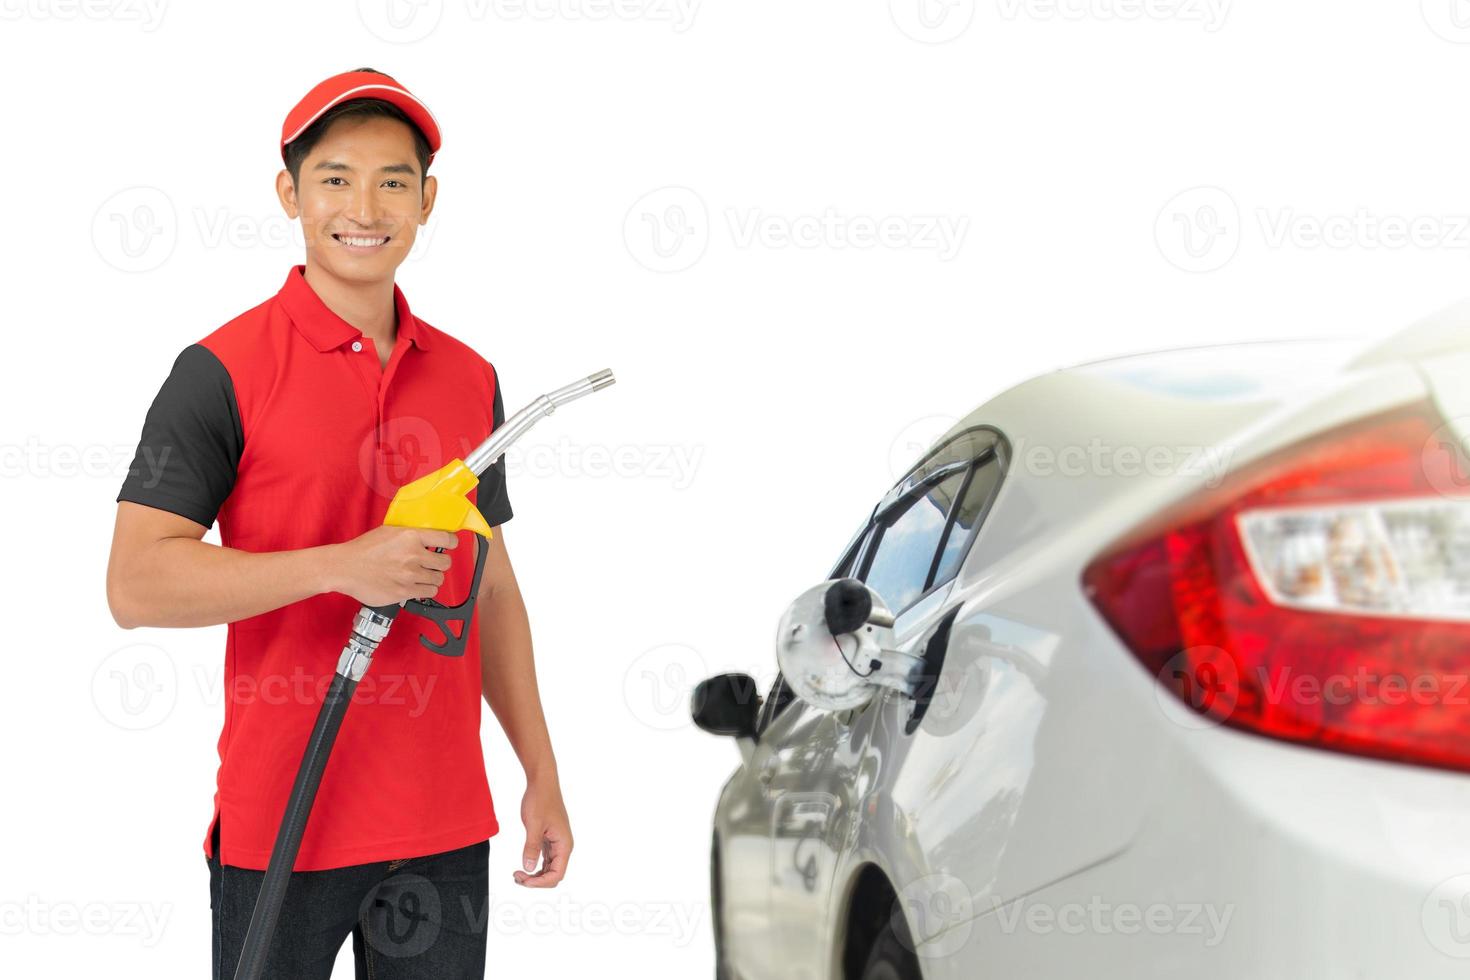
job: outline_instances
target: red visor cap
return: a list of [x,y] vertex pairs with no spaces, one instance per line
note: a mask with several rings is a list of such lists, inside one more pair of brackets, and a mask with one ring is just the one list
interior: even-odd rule
[[438,125],[432,114],[421,101],[390,76],[374,72],[352,71],[333,76],[316,85],[288,114],[282,127],[281,150],[284,161],[286,145],[298,137],[313,123],[334,106],[352,99],[370,98],[381,99],[401,109],[429,141],[430,163],[440,147],[441,137]]

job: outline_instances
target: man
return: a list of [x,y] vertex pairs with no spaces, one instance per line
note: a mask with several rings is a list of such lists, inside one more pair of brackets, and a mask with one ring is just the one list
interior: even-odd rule
[[[453,605],[467,594],[474,563],[474,533],[383,526],[384,511],[398,487],[466,454],[504,420],[497,371],[472,349],[413,315],[393,277],[434,207],[437,184],[426,172],[441,142],[438,124],[423,104],[388,75],[362,68],[326,79],[303,98],[284,121],[276,192],[289,218],[301,220],[307,253],[277,294],[183,350],[149,410],[132,470],[120,491],[106,590],[114,619],[123,627],[228,625],[225,673],[226,704],[214,814],[203,844],[211,875],[215,977],[232,975],[302,752],[357,607],[431,597]],[[506,549],[503,524],[511,515],[501,460],[471,493],[493,534],[462,657],[437,656],[418,640],[443,641],[437,627],[403,614],[377,653],[344,720],[293,870],[266,971],[273,977],[327,977],[345,936],[353,935],[358,977],[482,977],[486,950],[488,838],[499,831],[479,744],[480,697],[490,705],[525,770],[523,867],[513,879],[526,887],[554,887],[564,875],[573,841],[536,683],[528,619]],[[218,516],[222,545],[201,541]]]

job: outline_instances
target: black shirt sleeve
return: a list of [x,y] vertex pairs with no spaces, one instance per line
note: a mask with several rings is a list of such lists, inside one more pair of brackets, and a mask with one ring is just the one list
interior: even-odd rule
[[209,348],[194,343],[179,354],[146,415],[136,454],[117,498],[176,513],[209,528],[213,525],[219,510],[233,488],[244,441],[240,415],[233,384],[226,368]]
[[[503,455],[480,476],[476,492],[476,505],[491,527],[506,523],[513,515],[507,491],[505,457]],[[504,421],[504,411],[498,373],[492,366],[491,370],[494,381],[493,426],[497,431]]]

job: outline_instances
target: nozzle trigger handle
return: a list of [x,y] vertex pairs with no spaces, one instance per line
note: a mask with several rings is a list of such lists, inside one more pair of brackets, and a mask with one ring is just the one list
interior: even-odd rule
[[[448,606],[432,598],[406,600],[403,608],[436,624],[446,637],[443,643],[435,643],[426,635],[420,635],[419,642],[428,650],[445,656],[458,657],[463,655],[467,639],[468,627],[473,616],[478,596],[480,583],[488,551],[488,538],[476,533],[475,538],[477,546],[476,561],[468,594],[462,602],[454,606]],[[450,624],[456,621],[460,624],[457,633]],[[435,546],[434,551],[441,553],[446,549]]]

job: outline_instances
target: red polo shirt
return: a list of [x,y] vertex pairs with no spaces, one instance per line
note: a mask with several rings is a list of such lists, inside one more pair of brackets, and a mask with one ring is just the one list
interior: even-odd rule
[[[218,518],[223,546],[253,552],[293,550],[349,540],[380,525],[396,488],[472,451],[504,419],[496,371],[473,349],[414,316],[396,284],[397,340],[384,370],[372,340],[328,309],[295,266],[276,296],[233,319],[181,353],[149,410],[132,468],[117,498],[178,513],[208,528]],[[436,626],[405,613],[379,648],[340,729],[294,868],[316,870],[442,852],[484,840],[498,831],[479,738],[482,697],[477,615],[470,621],[465,656],[451,659],[424,649],[417,637],[443,638]],[[325,593],[228,625],[225,659],[226,700],[214,812],[203,846],[209,856],[214,820],[219,820],[221,863],[264,870],[306,742],[359,603],[343,593]],[[502,460],[484,474],[473,498],[492,528],[511,518]],[[474,533],[464,531],[438,599],[453,604],[467,595],[475,554]]]

